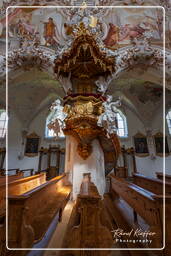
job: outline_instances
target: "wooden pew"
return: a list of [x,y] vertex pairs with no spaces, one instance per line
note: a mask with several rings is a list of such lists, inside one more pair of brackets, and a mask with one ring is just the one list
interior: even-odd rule
[[[19,172],[18,174],[8,176],[8,182],[11,182],[18,179],[23,178],[23,173]],[[6,176],[4,175],[1,176],[0,174],[0,185],[3,184],[7,183],[6,182]]]
[[[163,186],[164,188],[163,182],[162,180],[150,177],[148,177],[142,174],[138,173],[134,174],[133,175],[133,182],[137,185],[141,187],[154,193],[154,194],[161,195],[163,194]],[[165,182],[165,186],[166,194],[167,194],[171,195],[171,183],[167,182]]]
[[0,255],[2,256],[6,256],[6,245],[5,230],[5,220],[4,223],[0,223]]
[[[23,169],[19,171],[23,173],[23,174],[28,173],[30,174],[26,176],[32,176],[34,173],[34,169]],[[24,174],[24,176],[25,176],[25,175]]]
[[[15,180],[11,181],[9,178],[8,187],[8,194],[11,195],[20,195],[46,182],[46,174],[44,173],[40,173],[42,174],[35,175],[30,177],[22,178]],[[6,199],[5,201],[6,193],[6,184],[0,184],[0,216],[5,214],[5,207]],[[7,182],[9,177],[7,175]]]
[[[156,175],[158,179],[163,180],[163,172],[156,172]],[[171,184],[171,175],[165,174],[165,180],[166,182],[170,182]]]
[[[12,169],[8,169],[8,176],[18,174],[20,172],[19,168],[16,168]],[[7,175],[6,169],[1,169],[0,172],[1,176],[6,175]],[[12,171],[12,175],[11,173]]]
[[33,245],[35,243],[42,239],[51,222],[56,214],[61,211],[66,204],[70,196],[71,186],[65,186],[65,179],[66,175],[62,175],[54,178],[46,183],[41,185],[26,193],[18,196],[9,196],[8,219],[9,217],[8,234],[8,246],[11,248],[31,248]]
[[163,228],[163,205],[161,202],[161,196],[157,197],[154,193],[148,191],[132,183],[127,182],[123,179],[116,177],[112,174],[110,175],[111,179],[111,193],[117,198],[121,198],[131,207],[132,207],[134,214],[137,214],[142,217],[145,221],[150,227],[150,231],[156,233],[154,237],[152,238],[152,242],[149,246],[149,247],[156,248],[162,248],[163,246],[162,242],[163,240],[163,234],[162,236]]
[[5,169],[1,170],[1,175],[7,175],[8,173],[8,177],[9,175],[10,177],[12,172],[12,175],[16,175],[21,172],[23,173],[23,175],[28,172],[30,174],[26,176],[32,176],[34,173],[34,169],[33,168],[29,169],[23,169],[21,170],[18,168],[14,169],[8,169],[8,171],[7,173]]
[[[90,174],[88,174],[88,179],[85,183],[83,179],[83,181],[80,188],[80,192],[78,196],[72,212],[65,236],[63,240],[62,248],[111,248],[113,244],[113,240],[111,230],[112,228],[108,226],[109,222],[107,225],[108,220],[106,217],[105,213],[102,199],[98,192],[97,188],[91,180],[90,178]],[[98,251],[98,254],[89,254],[92,255],[96,255],[103,256],[108,255],[109,251]],[[72,249],[68,253],[68,255],[72,255],[77,256],[81,255],[79,251],[72,251]],[[60,254],[62,256],[66,255],[66,251],[65,253],[61,251]]]
[[129,177],[128,176],[128,168],[126,167],[115,167],[114,169],[114,173],[116,177],[125,178]]

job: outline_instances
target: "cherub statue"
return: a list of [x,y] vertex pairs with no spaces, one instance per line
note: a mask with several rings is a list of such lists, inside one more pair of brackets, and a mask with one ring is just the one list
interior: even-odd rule
[[104,107],[104,111],[99,117],[97,124],[98,126],[103,127],[107,130],[109,134],[116,133],[117,131],[117,113],[118,111],[116,107],[117,107],[121,106],[121,99],[118,100],[114,102],[112,102],[112,96],[108,95],[106,101],[101,105]]
[[67,116],[67,113],[63,111],[64,107],[62,105],[61,107],[61,102],[58,98],[52,105],[50,109],[51,111],[51,113],[48,118],[47,123],[49,129],[54,129],[55,133],[58,134],[61,130],[61,129],[65,128],[65,123],[64,121]]

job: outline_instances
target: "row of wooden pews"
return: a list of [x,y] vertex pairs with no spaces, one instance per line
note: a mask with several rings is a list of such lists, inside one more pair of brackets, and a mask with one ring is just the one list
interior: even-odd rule
[[[8,246],[11,248],[30,248],[44,236],[48,227],[55,216],[59,212],[64,208],[69,198],[71,190],[71,186],[65,185],[65,175],[61,175],[56,177],[49,181],[21,195],[13,196],[9,196],[9,237]],[[18,230],[18,232],[15,231]]]
[[[36,243],[42,239],[48,229],[49,226],[57,214],[60,215],[68,200],[70,195],[71,190],[71,186],[66,183],[66,175],[64,174],[56,177],[48,181],[46,179],[46,173],[44,172],[28,177],[23,177],[23,173],[20,172],[16,175],[8,176],[8,244],[7,242],[9,248],[32,248]],[[20,254],[20,251],[10,251],[6,249],[5,232],[6,227],[5,218],[6,202],[5,198],[6,194],[6,182],[3,178],[4,183],[1,180],[0,187],[0,255],[3,256],[24,255],[28,252],[26,251]]]
[[[164,246],[163,239],[166,234],[166,249],[164,250],[164,254],[161,250],[161,255],[167,255],[171,249],[171,222],[170,218],[171,214],[171,183],[166,182],[166,196],[163,196],[163,184],[162,180],[157,179],[148,177],[138,173],[133,174],[133,183],[129,182],[122,178],[117,177],[112,174],[110,176],[111,183],[110,190],[110,194],[113,200],[112,201],[116,208],[120,214],[114,216],[116,223],[118,222],[118,227],[122,228],[126,227],[135,229],[139,227],[142,231],[147,229],[156,234],[151,238],[151,243],[146,243],[145,246],[147,248],[161,248]],[[163,231],[164,206],[163,208],[164,198],[165,200],[166,211],[165,220],[166,224],[165,229],[165,235]],[[128,225],[125,224],[125,220],[127,220]]]
[[7,175],[10,176],[16,175],[20,173],[23,173],[23,176],[30,176],[34,175],[34,170],[33,168],[29,169],[25,169],[13,168],[14,169],[9,169],[6,171],[5,169],[1,169],[0,172],[0,177],[3,176]]
[[[19,178],[23,178],[23,173],[21,172],[18,173],[13,175],[9,175],[8,178],[8,182],[19,179]],[[7,183],[6,182],[6,178],[7,180],[6,175],[0,175],[0,185],[3,184]]]

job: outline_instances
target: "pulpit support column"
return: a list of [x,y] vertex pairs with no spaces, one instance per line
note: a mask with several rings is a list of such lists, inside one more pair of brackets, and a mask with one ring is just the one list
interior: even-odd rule
[[92,152],[88,158],[84,160],[78,153],[77,150],[77,146],[78,144],[75,138],[71,136],[66,136],[66,149],[65,168],[65,172],[68,173],[68,178],[71,183],[73,186],[73,192],[72,196],[74,200],[75,200],[80,191],[81,182],[82,182],[84,173],[90,173],[92,182],[97,186],[98,192],[102,197],[105,191],[105,179],[104,158],[104,154],[102,149],[99,143],[96,139],[92,141]]

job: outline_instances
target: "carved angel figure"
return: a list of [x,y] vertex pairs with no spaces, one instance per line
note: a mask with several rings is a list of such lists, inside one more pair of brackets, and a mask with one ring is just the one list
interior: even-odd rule
[[61,102],[58,98],[52,105],[50,109],[51,111],[51,113],[48,118],[47,123],[49,129],[53,129],[57,135],[61,130],[61,129],[65,128],[65,123],[64,121],[67,116],[67,112],[66,114],[63,110],[64,108],[65,107],[61,106]]
[[117,113],[118,111],[116,107],[122,106],[121,105],[121,99],[118,100],[114,102],[112,102],[112,96],[108,95],[107,98],[107,100],[102,104],[104,108],[105,111],[100,115],[97,124],[98,126],[103,127],[107,130],[109,134],[116,133],[117,131]]
[[68,77],[60,76],[58,77],[60,78],[58,78],[60,82],[64,89],[65,93],[67,93],[67,94],[72,91],[72,85],[71,78],[71,74],[70,72]]
[[97,91],[102,93],[102,95],[104,95],[108,87],[109,83],[111,79],[111,77],[108,77],[106,80],[104,77],[100,76],[99,78],[95,83],[98,88]]

